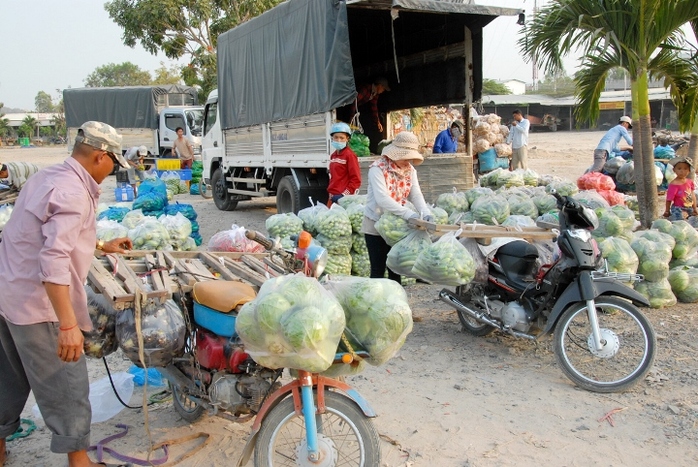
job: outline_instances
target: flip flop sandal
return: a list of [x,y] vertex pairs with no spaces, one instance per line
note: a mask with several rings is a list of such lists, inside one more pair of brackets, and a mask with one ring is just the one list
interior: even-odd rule
[[24,438],[30,435],[36,429],[36,425],[32,420],[28,419],[20,419],[20,425],[14,433],[5,439],[7,442],[11,441],[15,439]]

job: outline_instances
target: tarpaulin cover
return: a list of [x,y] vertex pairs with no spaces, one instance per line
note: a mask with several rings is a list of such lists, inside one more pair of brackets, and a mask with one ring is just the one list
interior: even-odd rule
[[246,126],[328,111],[354,101],[356,92],[350,51],[346,4],[335,0],[290,0],[219,36],[217,45],[219,108],[223,129]]
[[67,127],[72,128],[81,126],[84,122],[93,120],[106,123],[116,128],[139,128],[158,129],[158,97],[167,94],[190,94],[193,104],[197,103],[197,93],[193,87],[178,85],[161,85],[154,86],[104,87],[65,89],[63,93],[66,123]]

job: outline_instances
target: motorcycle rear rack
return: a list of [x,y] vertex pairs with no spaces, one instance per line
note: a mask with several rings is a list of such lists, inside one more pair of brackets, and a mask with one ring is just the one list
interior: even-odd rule
[[644,276],[640,274],[622,273],[610,271],[592,271],[591,276],[592,280],[601,280],[605,278],[612,278],[617,280],[621,282],[636,282],[644,280]]

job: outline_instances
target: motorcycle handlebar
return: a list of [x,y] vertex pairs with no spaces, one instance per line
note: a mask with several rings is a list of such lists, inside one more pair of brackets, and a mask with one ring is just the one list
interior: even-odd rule
[[249,230],[245,230],[245,236],[249,239],[255,241],[261,245],[267,250],[272,250],[274,245],[273,246],[273,242],[260,233],[255,231]]

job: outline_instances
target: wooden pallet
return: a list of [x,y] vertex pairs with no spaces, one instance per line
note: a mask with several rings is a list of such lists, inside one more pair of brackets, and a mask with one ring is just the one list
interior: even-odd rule
[[268,278],[284,274],[283,270],[265,254],[229,253],[198,252],[132,251],[125,255],[100,255],[94,257],[88,276],[88,283],[94,290],[104,295],[118,311],[132,306],[138,290],[148,299],[161,302],[171,298],[174,292],[190,293],[196,282],[212,280],[224,280],[245,282],[257,290]]
[[493,226],[481,224],[439,225],[419,219],[411,219],[407,222],[418,229],[425,230],[439,235],[461,229],[463,229],[458,238],[473,238],[481,240],[502,237],[509,237],[520,238],[528,240],[549,240],[557,237],[557,233],[550,230],[538,227],[521,227]]

